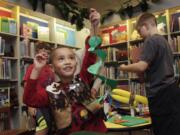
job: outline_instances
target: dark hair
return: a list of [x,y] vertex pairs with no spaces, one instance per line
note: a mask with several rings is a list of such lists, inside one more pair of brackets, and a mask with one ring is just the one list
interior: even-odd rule
[[155,16],[153,14],[149,13],[143,13],[138,19],[136,25],[136,27],[137,31],[139,27],[143,27],[141,26],[148,24],[146,23],[151,23],[153,25],[157,26],[157,22]]
[[37,52],[42,49],[45,49],[51,51],[52,50],[52,46],[47,43],[42,42],[38,42],[36,45],[35,51]]

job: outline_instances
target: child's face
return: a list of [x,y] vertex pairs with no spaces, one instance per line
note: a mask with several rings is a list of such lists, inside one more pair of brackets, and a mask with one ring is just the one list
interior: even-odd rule
[[74,75],[74,73],[76,69],[76,64],[77,64],[76,62],[75,55],[72,49],[66,48],[59,48],[55,50],[54,55],[52,62],[53,68],[57,75],[58,74],[60,76],[61,80],[65,79],[66,78],[72,78]]
[[143,25],[144,26],[140,26],[137,30],[140,35],[142,38],[147,38],[145,37],[149,36],[149,28],[148,30],[147,26]]

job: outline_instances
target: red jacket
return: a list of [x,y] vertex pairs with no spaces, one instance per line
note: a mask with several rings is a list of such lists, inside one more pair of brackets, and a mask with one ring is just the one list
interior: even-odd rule
[[[45,66],[41,72],[38,79],[34,80],[30,79],[30,75],[32,71],[33,67],[33,65],[31,65],[28,69],[25,76],[24,77],[24,81],[26,81],[25,90],[24,88],[23,102],[27,105],[31,107],[36,107],[34,108],[41,107],[45,107],[49,105],[48,95],[45,89],[46,89],[46,86],[51,84],[54,80],[54,75],[49,66]],[[88,72],[87,69],[90,65],[94,64],[96,60],[96,55],[88,51],[89,46],[87,40],[88,42],[89,36],[86,40],[86,48],[84,57],[80,74],[81,79],[87,84],[91,84],[93,80],[93,75]]]
[[45,89],[46,89],[46,86],[50,85],[54,80],[54,74],[51,69],[50,66],[46,65],[42,70],[39,75],[38,80],[37,78],[36,80],[30,79],[30,75],[34,66],[33,64],[29,66],[26,73],[24,77],[24,80],[26,83],[24,90],[23,98],[23,102],[27,105],[31,107],[45,107],[49,105],[49,102],[48,95]]

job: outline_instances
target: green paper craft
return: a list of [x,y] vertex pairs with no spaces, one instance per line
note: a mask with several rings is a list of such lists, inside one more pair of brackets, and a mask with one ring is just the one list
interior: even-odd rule
[[115,89],[118,83],[118,81],[116,80],[108,79],[101,75],[97,75],[97,77],[99,77],[103,82],[107,82],[105,83],[110,86],[113,90],[114,87]]
[[102,64],[102,61],[101,60],[96,63],[92,65],[88,68],[88,72],[92,74],[97,75]]
[[90,51],[96,54],[100,59],[98,62],[92,65],[87,69],[89,73],[94,74],[92,75],[97,75],[97,77],[98,77],[113,89],[114,88],[117,86],[118,82],[115,80],[108,79],[105,77],[101,75],[99,75],[98,74],[99,70],[103,63],[103,61],[105,61],[107,55],[106,52],[100,49],[96,49],[96,47],[100,45],[102,42],[102,38],[98,36],[92,36],[89,40],[88,42],[90,46],[91,47],[87,50]]
[[[148,120],[147,120],[143,118],[138,117],[134,117],[127,115],[123,116],[122,116],[121,120],[124,120],[128,122],[124,122],[120,123],[120,125],[127,126],[128,126],[128,127],[137,125],[141,124],[148,123]],[[115,117],[110,117],[112,118],[108,119],[108,122],[114,123],[114,121]]]
[[87,50],[90,51],[94,51],[96,47],[100,45],[102,42],[102,38],[98,36],[94,36],[90,37],[90,38],[88,42],[90,46],[91,47]]
[[134,117],[126,115],[127,116],[122,116],[122,120],[126,120],[129,122],[125,122],[121,123],[121,125],[126,126],[133,126],[146,123],[149,121],[143,118],[135,117]]
[[105,51],[104,51],[100,49],[98,49],[94,51],[95,54],[102,59],[103,62],[106,58],[107,54]]

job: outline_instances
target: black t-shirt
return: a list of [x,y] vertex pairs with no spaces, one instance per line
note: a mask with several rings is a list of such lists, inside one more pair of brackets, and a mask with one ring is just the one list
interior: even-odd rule
[[171,49],[167,41],[163,36],[156,34],[145,39],[144,43],[143,52],[142,50],[141,60],[147,62],[149,66],[145,73],[146,91],[148,97],[152,97],[155,96],[158,91],[158,90],[162,89],[175,82],[174,76],[173,63],[173,58]]

